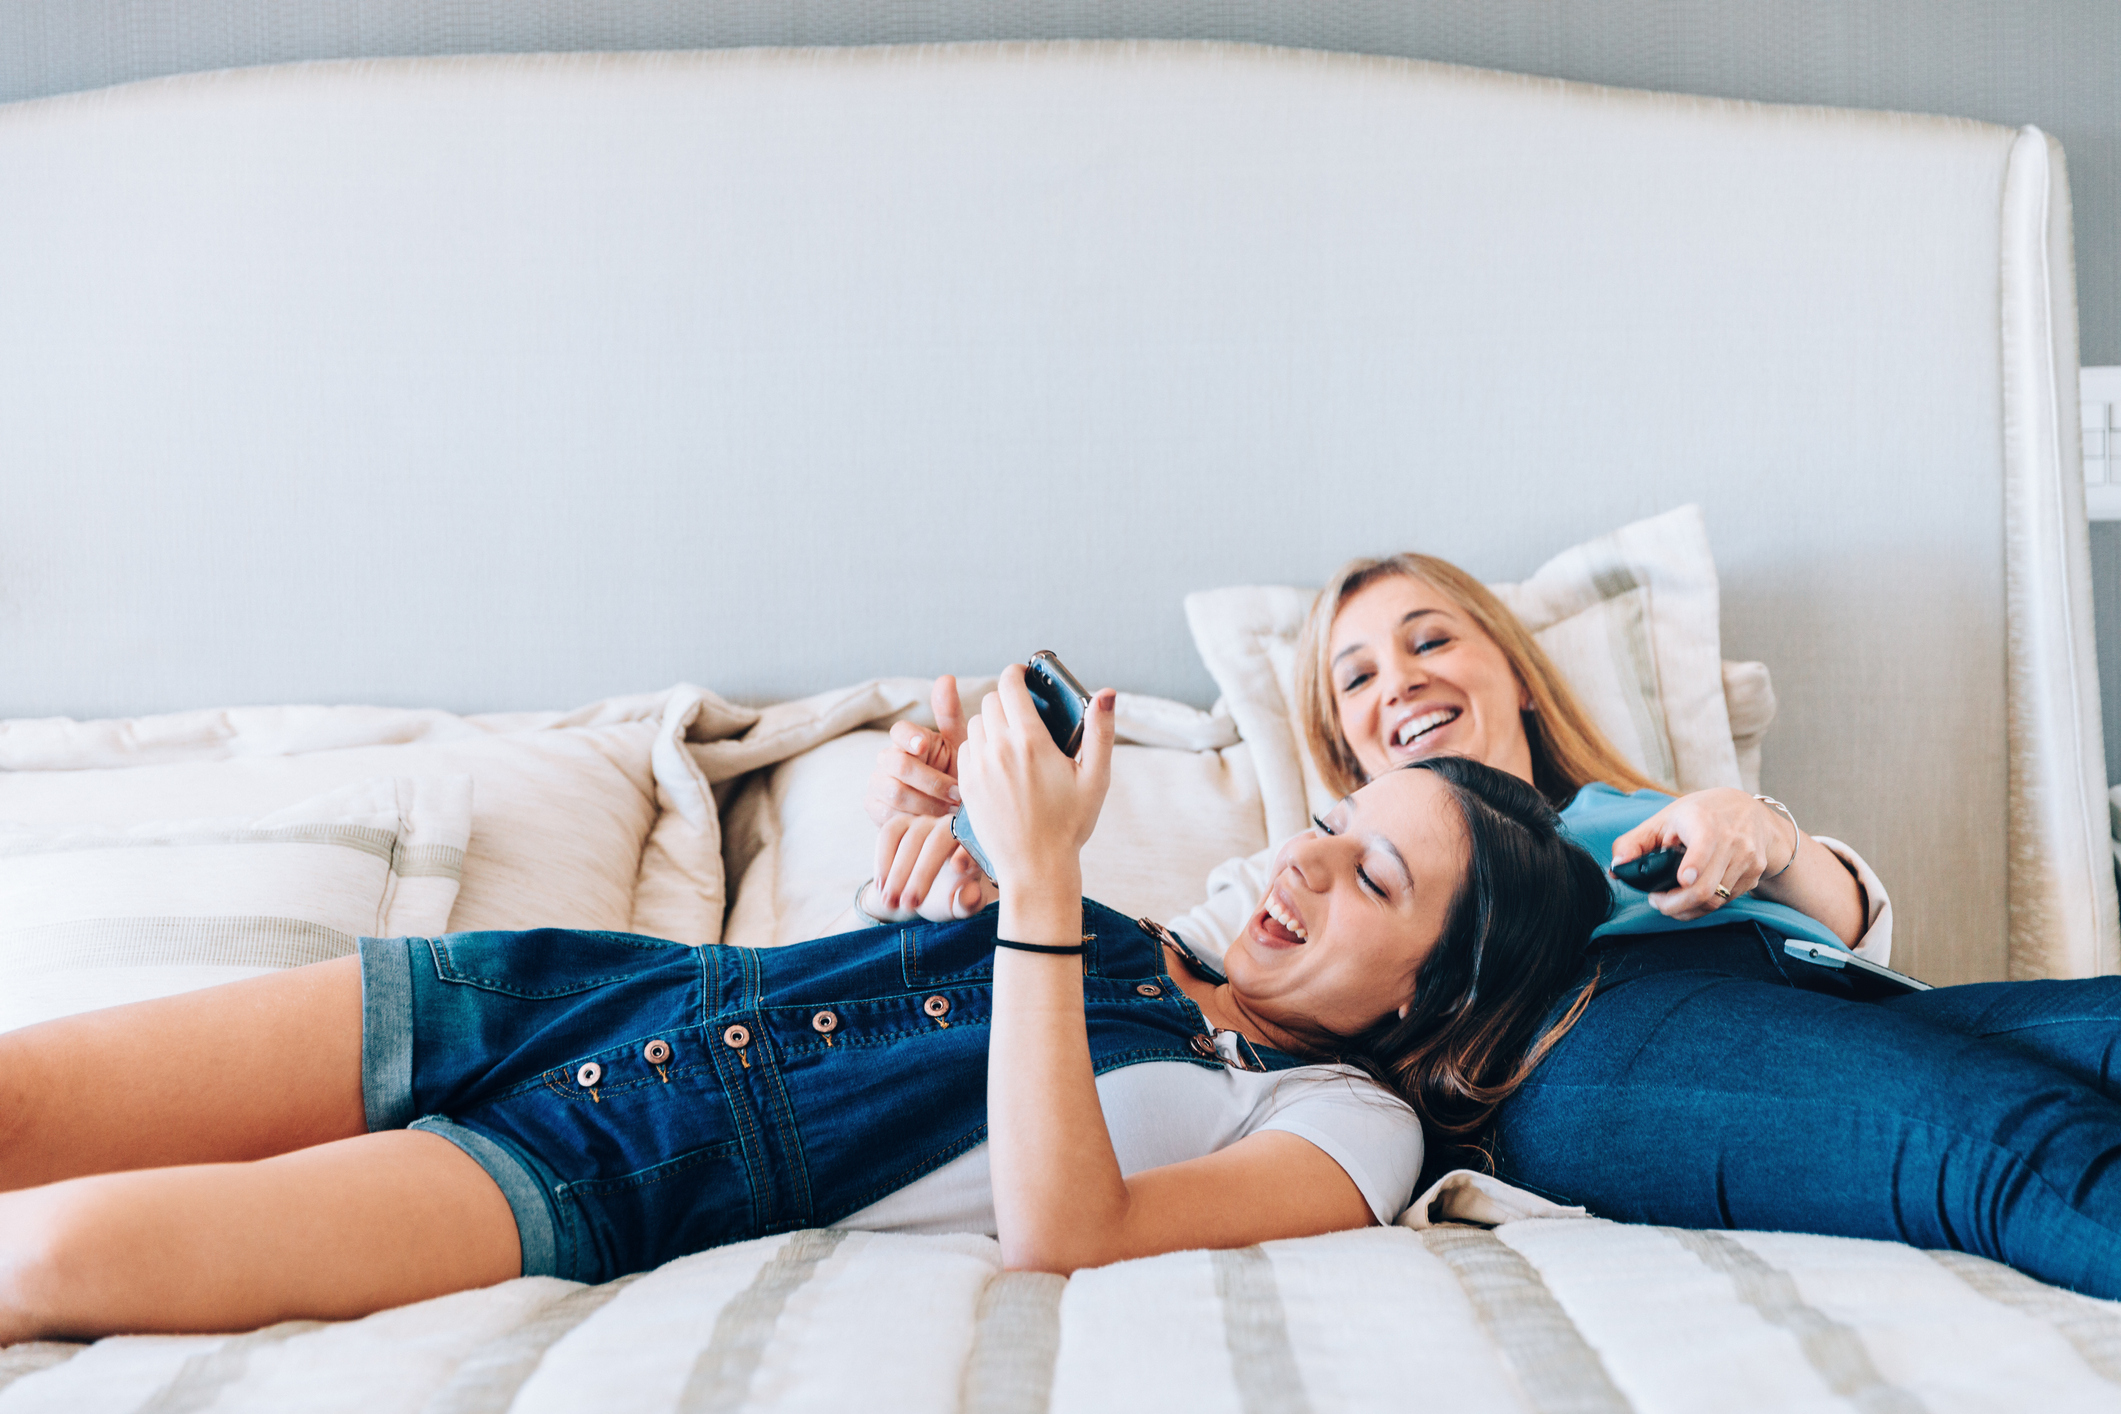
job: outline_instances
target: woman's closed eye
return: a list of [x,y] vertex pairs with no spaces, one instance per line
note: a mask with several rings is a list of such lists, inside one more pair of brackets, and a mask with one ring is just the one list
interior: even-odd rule
[[[1358,667],[1350,670],[1338,681],[1337,690],[1343,696],[1353,694],[1371,683],[1375,677],[1375,671],[1368,667]],[[1408,642],[1406,651],[1417,656],[1426,655],[1447,647],[1456,641],[1449,634],[1432,634],[1425,637],[1418,636]]]
[[[1359,863],[1354,870],[1360,885],[1380,900],[1388,900],[1389,896],[1386,890],[1375,881]],[[1322,818],[1314,814],[1311,817],[1316,828],[1323,836],[1334,837],[1338,833]]]

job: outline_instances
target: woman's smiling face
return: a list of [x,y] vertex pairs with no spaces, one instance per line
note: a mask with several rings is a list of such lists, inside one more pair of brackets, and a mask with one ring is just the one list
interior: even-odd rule
[[1330,628],[1329,679],[1342,735],[1367,778],[1373,782],[1402,762],[1445,753],[1468,757],[1531,782],[1531,752],[1520,715],[1529,700],[1501,647],[1454,602],[1420,579],[1386,573],[1344,601]]
[[1341,801],[1310,831],[1294,836],[1278,851],[1266,895],[1223,959],[1232,992],[1249,1014],[1297,1034],[1356,1035],[1412,1000],[1415,976],[1441,936],[1468,869],[1469,849],[1462,815],[1448,785],[1430,770],[1393,771]]

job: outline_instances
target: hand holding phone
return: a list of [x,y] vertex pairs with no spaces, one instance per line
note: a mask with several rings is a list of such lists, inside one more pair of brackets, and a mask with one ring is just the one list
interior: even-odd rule
[[1610,873],[1627,886],[1649,894],[1669,890],[1677,885],[1679,869],[1685,853],[1684,849],[1668,849],[1654,851],[1612,866]]
[[[1063,754],[1073,759],[1081,748],[1091,696],[1052,652],[1043,650],[1031,656],[1026,665],[1025,685],[1050,736]],[[984,874],[992,878],[996,872],[977,839],[967,812],[960,806],[953,819],[952,832]]]

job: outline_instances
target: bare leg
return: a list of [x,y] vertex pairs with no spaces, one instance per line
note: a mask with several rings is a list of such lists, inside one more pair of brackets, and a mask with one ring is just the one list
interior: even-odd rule
[[339,1319],[511,1278],[521,1271],[517,1231],[508,1202],[486,1172],[449,1141],[418,1130],[364,1135],[252,1163],[218,1164],[101,1175],[0,1195],[0,1345],[34,1338],[92,1338],[116,1332],[238,1331],[292,1318]]
[[344,958],[182,995],[98,1011],[0,1034],[0,1193],[91,1173],[262,1158],[366,1132],[361,1083],[361,978],[359,958]]

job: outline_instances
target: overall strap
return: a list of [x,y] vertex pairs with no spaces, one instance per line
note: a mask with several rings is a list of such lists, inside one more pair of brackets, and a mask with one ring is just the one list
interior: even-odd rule
[[[1234,1030],[1210,1029],[1196,1007],[1187,1001],[1183,1002],[1187,1014],[1200,1019],[1200,1027],[1188,1040],[1189,1053],[1203,1061],[1219,1063],[1236,1069],[1258,1072],[1284,1070],[1316,1062],[1271,1047],[1258,1045]],[[1217,986],[1225,985],[1227,976],[1166,926],[1145,917],[1133,921],[1133,929],[1154,944],[1160,957],[1168,950],[1194,975]],[[1173,985],[1174,998],[1184,995]]]
[[1146,918],[1137,920],[1139,926],[1156,938],[1162,947],[1176,953],[1194,975],[1217,986],[1223,985],[1227,980],[1226,973],[1204,958],[1181,937],[1164,925]]

